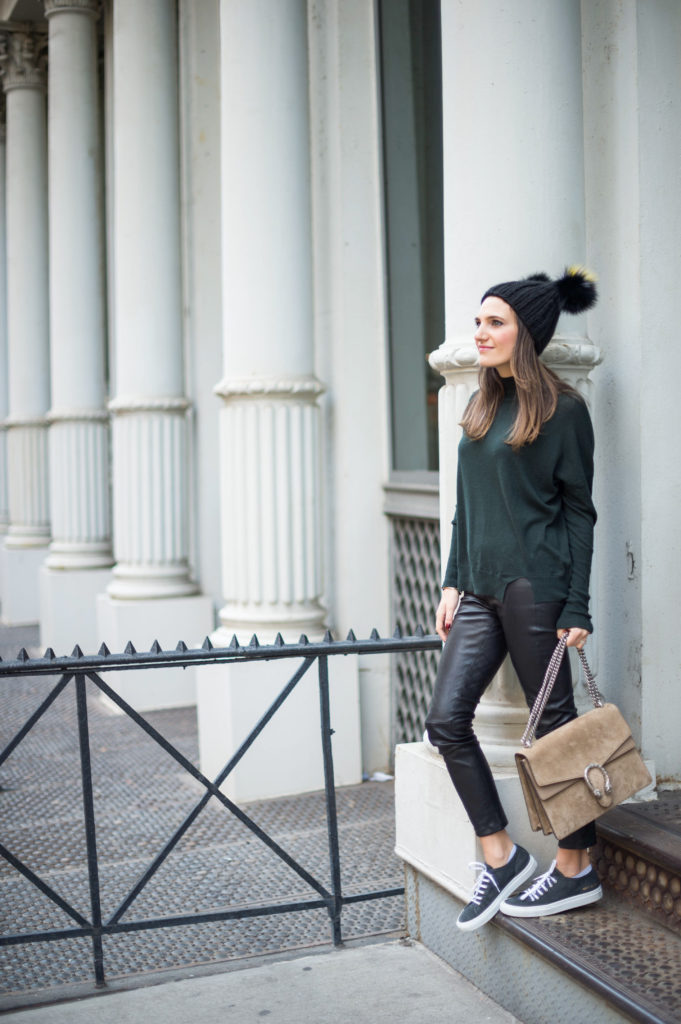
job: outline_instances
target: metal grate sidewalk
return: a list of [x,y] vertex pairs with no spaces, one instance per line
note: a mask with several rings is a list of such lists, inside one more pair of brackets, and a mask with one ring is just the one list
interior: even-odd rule
[[[113,713],[92,691],[88,698],[103,911],[114,908],[201,794],[201,787],[126,716]],[[4,843],[83,914],[87,914],[89,896],[76,732],[73,727],[75,696],[64,692],[0,768],[0,821]],[[161,916],[300,899],[311,895],[304,882],[213,798],[136,902],[136,915]],[[215,962],[329,943],[329,917],[325,909],[104,937],[108,977]],[[403,869],[394,854],[394,820],[392,783],[369,783],[337,790],[342,881],[346,890],[403,886]],[[248,804],[248,814],[321,882],[330,881],[325,797],[323,792]],[[11,1000],[10,993],[92,980],[91,942],[86,938],[64,942],[39,942],[0,949],[0,992]],[[33,931],[67,926],[67,917],[5,861],[0,861],[0,908],[4,930]],[[343,936],[354,938],[402,931],[405,901],[399,896],[347,906],[343,916]],[[197,764],[197,734],[194,708],[150,712],[144,716],[193,763]],[[1,732],[11,737],[39,704],[45,687],[33,678],[15,679],[3,698]],[[8,651],[16,657],[14,640]]]

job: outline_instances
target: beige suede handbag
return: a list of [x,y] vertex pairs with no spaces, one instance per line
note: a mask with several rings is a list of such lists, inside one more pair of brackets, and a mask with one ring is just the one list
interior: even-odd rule
[[594,709],[536,740],[535,733],[565,654],[567,639],[566,633],[560,640],[552,656],[521,741],[523,750],[516,753],[515,758],[532,829],[562,838],[598,817],[651,783],[651,777],[637,749],[626,721],[614,704],[605,703],[597,688],[583,651],[578,651]]

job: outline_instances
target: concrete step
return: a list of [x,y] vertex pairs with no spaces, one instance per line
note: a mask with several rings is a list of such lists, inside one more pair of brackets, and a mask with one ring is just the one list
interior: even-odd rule
[[649,915],[658,922],[681,936],[681,792],[661,792],[656,802],[623,805],[604,815],[598,824],[598,844],[594,851],[594,862],[604,885],[620,898]]
[[609,890],[602,902],[590,908],[545,918],[520,920],[498,916],[495,922],[496,927],[523,944],[548,963],[554,965],[562,974],[561,986],[569,1005],[571,988],[574,984],[588,989],[602,1000],[603,1004],[628,1019],[649,1024],[677,1024],[681,1019],[681,938]]
[[609,889],[602,902],[585,909],[539,919],[515,919],[497,915],[490,924],[474,932],[461,933],[453,923],[462,905],[454,896],[412,868],[407,868],[408,933],[453,966],[486,994],[527,1024],[545,1024],[566,1020],[596,1024],[618,1024],[624,1020],[650,1024],[677,1024],[681,1019],[681,938]]
[[578,912],[522,922],[498,916],[498,926],[523,943],[575,981],[600,995],[604,1002],[634,1021],[675,1023],[681,1020],[681,791],[660,792],[656,801],[622,804],[597,820],[598,843],[591,854],[604,886],[605,898],[598,906]]

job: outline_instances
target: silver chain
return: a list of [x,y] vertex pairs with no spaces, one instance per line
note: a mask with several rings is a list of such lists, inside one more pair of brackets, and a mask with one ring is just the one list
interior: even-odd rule
[[[566,651],[568,635],[566,632],[560,639],[551,657],[540,689],[531,710],[527,725],[521,740],[522,746],[526,748],[531,746],[534,739],[536,730],[555,682]],[[578,649],[578,653],[586,679],[588,691],[595,708],[603,707],[604,699],[597,687],[583,650]]]

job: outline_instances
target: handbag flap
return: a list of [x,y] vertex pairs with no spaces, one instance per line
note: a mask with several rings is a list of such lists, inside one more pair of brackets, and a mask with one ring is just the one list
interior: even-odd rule
[[582,777],[585,769],[591,763],[605,765],[631,736],[629,727],[617,707],[606,703],[603,707],[592,710],[541,738],[519,754],[529,762],[536,784],[540,786],[555,785]]

